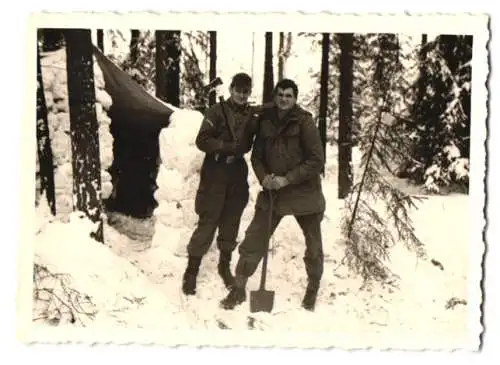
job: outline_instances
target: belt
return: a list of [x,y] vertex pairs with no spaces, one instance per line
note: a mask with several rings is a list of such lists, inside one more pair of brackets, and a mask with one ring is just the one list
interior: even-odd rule
[[239,155],[228,155],[212,154],[207,155],[207,156],[210,160],[215,162],[218,163],[231,164],[243,159],[243,156]]

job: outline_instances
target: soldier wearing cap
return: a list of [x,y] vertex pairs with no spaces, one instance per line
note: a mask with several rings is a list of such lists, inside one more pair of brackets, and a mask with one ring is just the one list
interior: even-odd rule
[[237,73],[233,78],[229,88],[230,96],[227,101],[222,101],[208,108],[196,139],[196,146],[206,154],[201,168],[199,185],[195,199],[195,210],[199,217],[198,223],[187,246],[188,258],[187,267],[183,276],[182,288],[185,295],[195,295],[197,277],[202,259],[209,249],[217,231],[217,246],[220,253],[218,265],[218,272],[226,287],[230,289],[235,281],[231,273],[230,264],[233,252],[237,245],[236,241],[238,233],[242,214],[249,200],[248,167],[243,155],[250,151],[255,133],[256,109],[247,103],[252,90],[252,79],[247,73]]

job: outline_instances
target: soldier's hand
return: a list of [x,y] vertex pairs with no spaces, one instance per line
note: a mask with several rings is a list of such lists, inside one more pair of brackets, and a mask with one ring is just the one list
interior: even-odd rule
[[272,180],[271,185],[271,189],[278,190],[288,185],[289,183],[289,182],[286,177],[280,176],[275,176]]

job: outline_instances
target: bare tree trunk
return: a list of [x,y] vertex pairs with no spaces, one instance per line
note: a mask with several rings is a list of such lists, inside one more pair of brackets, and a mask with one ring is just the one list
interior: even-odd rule
[[278,79],[280,80],[284,78],[286,74],[285,70],[287,61],[290,56],[292,41],[292,33],[288,32],[285,40],[285,34],[282,32],[280,32],[279,37],[278,65]]
[[419,77],[417,95],[418,100],[422,100],[423,97],[425,92],[425,60],[427,56],[427,52],[426,51],[425,46],[427,43],[427,34],[422,34],[421,43],[421,49],[419,55]]
[[[210,60],[209,77],[210,81],[214,80],[217,76],[216,62],[217,60],[217,33],[218,32],[214,31],[209,32],[210,40]],[[209,106],[215,105],[216,101],[216,93],[212,92],[209,96]]]
[[352,188],[352,168],[351,164],[352,158],[352,118],[353,110],[352,105],[353,83],[353,33],[346,33],[339,36],[341,53],[340,56],[340,82],[339,105],[339,114],[338,163],[339,167],[338,178],[338,198],[343,199],[347,196]]
[[[327,115],[328,91],[328,84],[329,62],[330,38],[330,33],[323,33],[322,46],[321,76],[320,81],[320,92],[319,115],[319,130],[322,141],[324,153],[326,159],[326,135],[327,127],[326,123]],[[324,173],[324,167],[323,170]]]
[[97,32],[97,44],[99,49],[103,52],[104,52],[104,34],[103,29],[98,29]]
[[39,50],[38,44],[37,46],[37,80],[38,84],[37,91],[37,123],[36,127],[37,145],[37,149],[39,165],[40,183],[40,194],[45,193],[52,215],[56,215],[55,193],[54,170],[53,156],[51,147],[48,122],[42,75]]
[[279,35],[279,45],[278,50],[279,48],[278,55],[278,80],[282,80],[284,76],[284,32],[280,32]]
[[156,43],[156,96],[164,101],[176,106],[180,106],[180,56],[181,52],[180,45],[180,31],[155,31]]
[[264,72],[263,97],[263,104],[272,100],[272,94],[274,87],[273,62],[273,43],[272,45],[273,36],[272,32],[265,32],[265,49]]
[[76,210],[82,211],[94,222],[100,222],[97,232],[93,235],[96,240],[103,243],[103,236],[101,214],[102,208],[101,193],[101,176],[98,125],[95,107],[95,94],[92,53],[91,31],[82,29],[70,29],[65,32],[66,38],[68,98],[70,113],[70,129],[72,145],[73,189],[73,193],[76,198],[74,205]]
[[136,29],[132,29],[131,31],[130,50],[130,58],[132,63],[136,62],[138,57],[138,53],[137,46],[140,34],[140,31]]

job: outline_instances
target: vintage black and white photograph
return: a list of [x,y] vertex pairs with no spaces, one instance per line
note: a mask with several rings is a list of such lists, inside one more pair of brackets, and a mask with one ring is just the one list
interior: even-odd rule
[[32,18],[30,43],[34,94],[28,97],[34,118],[25,121],[27,133],[33,136],[32,165],[23,167],[33,176],[29,199],[26,240],[21,261],[26,274],[20,278],[21,331],[26,341],[106,341],[168,344],[421,349],[477,349],[482,328],[481,322],[485,154],[484,145],[486,136],[487,20],[486,16],[361,16],[280,14],[276,15],[187,14],[116,15],[91,21],[92,15],[40,14]]

